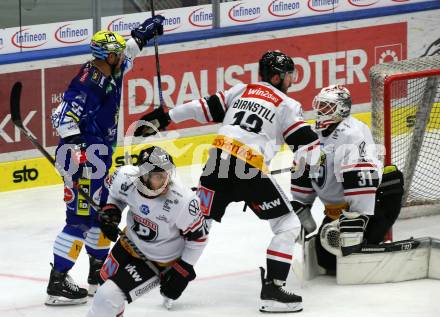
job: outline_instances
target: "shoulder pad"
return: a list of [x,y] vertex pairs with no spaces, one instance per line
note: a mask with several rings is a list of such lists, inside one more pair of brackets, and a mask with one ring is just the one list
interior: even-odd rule
[[84,64],[78,74],[75,78],[74,81],[81,85],[86,86],[92,89],[100,90],[104,90],[107,84],[108,80],[103,73],[89,62]]

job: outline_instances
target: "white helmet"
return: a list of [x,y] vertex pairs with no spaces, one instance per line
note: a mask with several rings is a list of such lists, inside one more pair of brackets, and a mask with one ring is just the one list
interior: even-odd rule
[[312,104],[315,114],[316,120],[315,129],[319,131],[324,130],[330,125],[341,121],[350,115],[351,107],[351,96],[349,90],[343,86],[339,85],[331,85],[324,88],[315,97]]

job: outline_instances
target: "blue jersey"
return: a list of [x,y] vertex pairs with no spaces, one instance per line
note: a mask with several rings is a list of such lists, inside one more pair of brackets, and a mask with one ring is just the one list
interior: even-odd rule
[[52,116],[52,124],[62,138],[60,143],[64,143],[62,139],[74,135],[80,134],[88,144],[95,143],[104,144],[112,148],[116,143],[117,139],[117,127],[123,80],[123,75],[132,68],[134,58],[140,51],[133,39],[127,41],[127,47],[125,51],[126,56],[124,61],[121,66],[121,73],[107,77],[94,65],[93,61],[85,63],[69,85],[63,96],[63,100]]

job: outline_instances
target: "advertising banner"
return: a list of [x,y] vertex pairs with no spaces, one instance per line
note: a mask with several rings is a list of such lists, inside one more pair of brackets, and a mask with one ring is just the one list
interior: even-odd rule
[[[258,61],[262,54],[269,50],[278,49],[292,56],[299,72],[298,80],[289,89],[289,96],[301,102],[305,111],[311,110],[311,101],[320,89],[330,84],[345,84],[353,93],[353,104],[370,102],[368,75],[369,68],[376,63],[406,59],[407,53],[407,23],[391,23],[391,24],[289,37],[277,39],[230,45],[165,54],[161,55],[163,94],[165,103],[172,106],[215,93],[217,91],[227,89],[240,82],[246,83],[258,80]],[[142,114],[152,110],[151,104],[158,104],[156,73],[153,56],[139,58],[135,64],[135,68],[126,76],[124,88],[124,113],[125,129]],[[198,126],[194,123],[170,126],[170,129]]]
[[17,27],[0,30],[0,54],[20,52],[45,49],[61,47],[66,47],[85,44],[89,43],[93,33],[93,19],[87,19],[85,20],[71,21],[29,26]]
[[361,10],[421,2],[426,2],[426,0],[254,0],[250,1],[241,1],[225,2],[221,3],[220,18],[220,26],[233,26],[261,22],[274,21],[278,20],[320,15],[322,14],[337,13],[357,10]]

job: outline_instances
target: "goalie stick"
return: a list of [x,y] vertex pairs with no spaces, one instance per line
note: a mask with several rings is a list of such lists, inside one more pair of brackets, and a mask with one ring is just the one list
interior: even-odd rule
[[[27,128],[25,128],[21,119],[20,108],[20,103],[22,87],[22,82],[16,82],[13,87],[11,92],[10,99],[10,108],[11,118],[13,122],[19,129],[28,139],[44,156],[57,170],[63,170],[58,168],[55,160],[44,148]],[[160,273],[158,269],[137,247],[126,235],[123,231],[118,228],[118,233],[121,239],[123,239],[139,256],[152,271],[160,278]],[[86,200],[93,208],[99,212],[101,209],[93,200],[90,196],[79,187],[78,186],[78,191]]]
[[[157,33],[155,32],[153,40],[154,44],[155,52],[156,70],[157,76],[157,80],[159,92],[159,97],[160,107],[165,107],[165,103],[163,97],[162,85],[160,69],[159,53],[158,44]],[[150,0],[150,4],[152,19],[155,15],[154,0]]]

